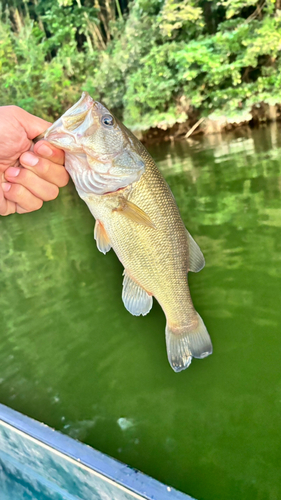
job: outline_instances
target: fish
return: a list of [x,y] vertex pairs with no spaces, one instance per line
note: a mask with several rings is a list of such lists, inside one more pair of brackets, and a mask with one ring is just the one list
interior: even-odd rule
[[79,196],[84,200],[95,219],[94,237],[99,251],[105,254],[112,248],[124,267],[122,297],[125,308],[133,315],[147,315],[153,306],[153,297],[158,301],[166,317],[166,327],[165,331],[167,354],[170,365],[175,372],[180,372],[189,366],[193,357],[201,359],[213,353],[212,343],[204,322],[193,306],[188,283],[188,272],[199,272],[205,265],[204,257],[199,247],[184,225],[174,197],[169,187],[152,158],[142,143],[102,104],[92,99],[87,92],[83,92],[82,97],[55,122],[43,135],[44,139],[65,152],[65,166],[73,181]]

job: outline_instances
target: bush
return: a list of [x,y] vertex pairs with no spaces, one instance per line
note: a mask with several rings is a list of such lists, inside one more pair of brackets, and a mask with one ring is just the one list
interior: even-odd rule
[[[212,2],[193,0],[136,0],[132,3],[98,0],[93,8],[91,0],[40,0],[36,5],[14,0],[13,5],[1,10],[0,37],[0,104],[16,104],[47,119],[54,120],[81,95],[81,90],[88,90],[93,97],[101,100],[132,128],[144,129],[154,126],[166,127],[186,120],[190,112],[200,115],[221,114],[231,117],[248,114],[254,106],[262,102],[269,104],[280,103],[280,82],[281,13],[279,1],[225,0]],[[186,105],[180,106],[183,98]]]

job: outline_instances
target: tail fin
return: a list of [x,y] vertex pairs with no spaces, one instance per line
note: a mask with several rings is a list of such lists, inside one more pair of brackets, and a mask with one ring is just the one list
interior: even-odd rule
[[203,321],[199,314],[197,312],[197,323],[191,325],[184,328],[172,328],[167,323],[166,330],[166,340],[168,360],[172,368],[175,372],[179,372],[187,368],[190,364],[193,357],[201,359],[211,354],[212,354],[212,345],[211,340]]

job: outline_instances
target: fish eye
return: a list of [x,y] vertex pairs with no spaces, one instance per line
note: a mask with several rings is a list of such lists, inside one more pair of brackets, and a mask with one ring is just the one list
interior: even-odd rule
[[106,126],[113,126],[114,124],[114,119],[111,115],[107,114],[103,116],[101,120],[102,124]]

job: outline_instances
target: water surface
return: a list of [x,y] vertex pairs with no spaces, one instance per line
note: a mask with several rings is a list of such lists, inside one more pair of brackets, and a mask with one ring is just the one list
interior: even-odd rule
[[274,500],[281,497],[280,472],[281,367],[280,303],[281,289],[281,131],[274,126],[254,131],[244,130],[223,137],[215,136],[149,148],[174,193],[186,226],[203,250],[207,266],[198,274],[190,274],[190,287],[195,306],[204,319],[213,340],[214,354],[203,360],[193,360],[189,369],[176,375],[171,369],[166,358],[164,334],[165,320],[162,310],[156,303],[148,317],[132,317],[124,308],[121,300],[122,266],[112,251],[105,256],[97,251],[93,237],[94,221],[86,206],[78,197],[72,185],[67,186],[56,201],[47,204],[37,213],[0,219],[0,402],[48,424],[201,500]]

